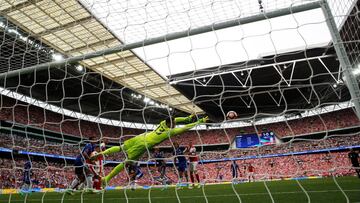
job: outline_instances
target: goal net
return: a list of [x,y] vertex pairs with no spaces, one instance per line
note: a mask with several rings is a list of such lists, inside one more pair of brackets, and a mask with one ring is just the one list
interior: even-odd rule
[[0,202],[114,202],[288,202],[356,202],[360,201],[358,181],[360,175],[359,160],[360,138],[360,91],[358,81],[360,73],[359,45],[360,3],[355,0],[232,0],[176,1],[34,0],[15,1],[3,0],[0,8]]

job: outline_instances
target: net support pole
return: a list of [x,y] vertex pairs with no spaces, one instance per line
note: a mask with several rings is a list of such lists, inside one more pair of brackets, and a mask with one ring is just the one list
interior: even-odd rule
[[24,74],[31,73],[36,70],[37,71],[43,70],[51,67],[62,66],[69,64],[75,63],[83,60],[101,56],[120,52],[137,48],[149,45],[155,44],[186,37],[222,29],[255,22],[268,19],[296,13],[314,9],[320,8],[320,2],[318,1],[297,6],[293,6],[286,8],[250,16],[246,17],[242,17],[224,22],[217,23],[183,31],[169,34],[163,36],[152,38],[137,42],[126,44],[120,45],[115,47],[102,50],[82,55],[71,57],[58,61],[44,63],[4,73],[0,74],[0,79],[9,78],[20,74]]
[[335,49],[338,59],[343,70],[343,73],[345,77],[345,81],[348,89],[350,93],[353,104],[354,104],[357,116],[360,120],[360,93],[359,84],[356,78],[353,73],[353,66],[348,56],[344,45],[342,40],[334,18],[328,3],[327,0],[321,0],[321,7],[328,27],[332,37],[333,45]]

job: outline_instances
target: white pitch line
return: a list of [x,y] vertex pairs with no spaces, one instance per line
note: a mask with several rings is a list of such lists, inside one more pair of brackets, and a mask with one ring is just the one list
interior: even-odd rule
[[[128,198],[120,197],[116,197],[112,198],[104,198],[107,200],[118,200],[129,199],[138,200],[147,199],[149,198],[139,197],[132,197]],[[303,191],[291,191],[287,192],[272,192],[272,194],[295,194],[300,193],[298,194],[303,194]],[[320,193],[337,192],[341,192],[341,190],[324,190],[322,191],[306,191],[309,193]],[[238,195],[243,196],[251,196],[264,195],[268,195],[268,193],[249,193],[241,194],[241,193]],[[161,196],[157,197],[151,197],[151,199],[174,199],[177,197],[169,196]],[[204,198],[204,196],[202,195],[197,195],[193,196],[184,196],[180,197],[181,199],[196,198]],[[207,195],[207,197],[224,197],[235,196],[235,194],[230,194],[226,195]],[[360,192],[360,190],[354,190],[356,189],[352,190],[344,190],[342,191],[349,192]],[[44,199],[47,201],[56,201],[61,199]],[[10,202],[23,202],[23,200],[13,200]],[[42,199],[29,199],[32,201],[39,201]],[[82,200],[90,200],[94,198],[92,198],[85,198]],[[70,199],[67,200],[77,200],[77,198],[73,199],[68,198]]]

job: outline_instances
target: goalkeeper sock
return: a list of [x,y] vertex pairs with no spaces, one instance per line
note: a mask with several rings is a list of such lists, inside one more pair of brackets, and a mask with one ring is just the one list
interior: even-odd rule
[[104,180],[106,184],[115,176],[119,174],[124,168],[124,163],[121,163],[117,165],[108,175],[104,177]]

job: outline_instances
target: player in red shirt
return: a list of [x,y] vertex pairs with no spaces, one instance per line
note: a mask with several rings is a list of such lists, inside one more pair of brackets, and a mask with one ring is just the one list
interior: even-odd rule
[[255,181],[254,172],[255,172],[255,168],[250,164],[249,163],[248,170],[248,179],[250,183],[251,181],[251,177],[253,180],[254,181]]
[[[97,190],[101,190],[102,189],[101,184],[101,179],[103,172],[103,167],[104,163],[103,156],[98,156],[89,166],[90,171],[93,173],[93,188]],[[98,146],[96,147],[94,152],[93,153],[95,154],[106,149],[105,147],[105,143],[101,143],[100,146]]]
[[190,165],[189,169],[191,182],[192,182],[192,187],[190,184],[189,188],[191,189],[194,185],[195,187],[194,178],[194,174],[198,183],[198,185],[196,186],[200,187],[200,180],[199,176],[197,172],[197,167],[199,159],[198,155],[196,154],[196,150],[195,145],[194,147],[192,143],[190,143],[189,148],[189,153],[188,158],[189,156]]

